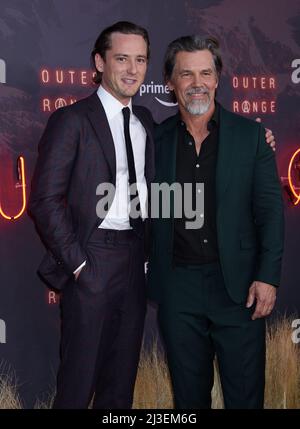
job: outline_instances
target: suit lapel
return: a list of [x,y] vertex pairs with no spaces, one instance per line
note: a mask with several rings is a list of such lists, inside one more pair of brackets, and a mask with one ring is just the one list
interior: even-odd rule
[[114,144],[108,121],[103,107],[96,91],[90,98],[89,103],[89,107],[88,116],[91,123],[95,131],[107,162],[111,171],[112,176],[115,180],[116,174],[116,157]]
[[[174,126],[171,126],[165,133],[161,143],[161,153],[158,155],[162,157],[160,158],[159,164],[162,170],[159,174],[158,179],[160,181],[159,177],[163,177],[165,179],[161,182],[165,182],[171,185],[176,182],[176,165],[178,137],[178,128],[177,124],[178,116],[177,114],[174,120]],[[170,197],[170,215],[173,220],[174,217],[174,192],[171,192]]]
[[166,172],[167,182],[170,184],[176,182],[176,165],[178,137],[178,129],[177,124],[174,128],[169,131],[166,135],[166,140],[168,143],[164,145],[164,147],[166,151],[165,156],[166,156],[166,160],[169,159],[169,163],[166,164],[167,168],[166,167]]
[[224,198],[229,181],[235,158],[237,151],[237,144],[238,142],[235,136],[233,123],[231,119],[231,113],[227,111],[220,106],[220,117],[219,140],[219,144],[217,160],[216,177],[216,193],[217,207],[219,208]]

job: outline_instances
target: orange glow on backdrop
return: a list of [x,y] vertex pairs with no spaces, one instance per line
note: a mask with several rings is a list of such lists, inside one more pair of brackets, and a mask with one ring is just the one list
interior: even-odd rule
[[[298,176],[299,174],[298,181],[300,185],[300,147],[299,149],[295,151],[290,161],[288,169],[288,180],[290,189],[295,198],[295,200],[292,204],[296,205],[298,204],[300,200],[300,187],[296,187],[292,176],[292,170],[293,168],[298,170]],[[298,155],[299,155],[299,157],[298,164],[295,160]],[[296,189],[299,189],[297,193]]]
[[17,219],[21,217],[25,210],[26,206],[26,186],[25,167],[25,163],[24,159],[21,155],[17,161],[18,177],[18,181],[15,185],[15,188],[22,188],[22,204],[21,208],[17,214],[12,215],[5,213],[2,202],[0,200],[0,214],[4,219],[12,221]]

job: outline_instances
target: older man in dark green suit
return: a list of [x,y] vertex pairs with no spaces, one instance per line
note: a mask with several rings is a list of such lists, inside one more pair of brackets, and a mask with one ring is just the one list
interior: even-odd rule
[[[183,188],[188,182],[193,190],[190,202],[195,218],[202,219],[200,227],[193,229],[185,211],[180,218],[174,215],[175,194],[171,199],[170,217],[160,212],[152,221],[152,247],[149,264],[149,294],[158,304],[158,319],[166,349],[174,392],[175,408],[210,408],[213,382],[213,359],[217,355],[225,406],[227,408],[262,408],[264,395],[265,351],[265,319],[272,311],[276,296],[276,288],[279,284],[283,246],[283,205],[274,154],[266,142],[262,125],[227,111],[214,98],[219,81],[222,65],[217,41],[211,38],[202,39],[197,36],[187,36],[176,40],[169,45],[165,59],[165,79],[178,101],[179,113],[163,122],[156,130],[156,183],[173,185],[176,181]],[[199,213],[197,198],[202,191],[204,210]]]

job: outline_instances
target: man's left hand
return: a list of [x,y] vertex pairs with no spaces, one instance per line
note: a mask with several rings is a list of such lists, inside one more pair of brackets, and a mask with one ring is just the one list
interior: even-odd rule
[[246,307],[248,308],[252,306],[256,299],[256,304],[255,311],[252,316],[252,320],[268,316],[272,311],[275,304],[276,298],[276,288],[269,284],[262,282],[258,281],[254,281],[251,286],[249,290]]
[[[275,145],[276,147],[276,144],[274,136],[272,132],[272,130],[265,128],[265,134],[266,142],[270,145],[274,152],[276,150]],[[256,118],[256,122],[261,122],[261,118]]]

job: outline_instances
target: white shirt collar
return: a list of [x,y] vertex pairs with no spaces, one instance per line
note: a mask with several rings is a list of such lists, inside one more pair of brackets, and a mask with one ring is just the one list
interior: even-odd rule
[[109,120],[113,119],[116,115],[120,113],[124,107],[129,107],[132,114],[132,102],[131,98],[127,106],[125,106],[118,100],[100,85],[97,91],[97,94],[102,104],[106,114],[108,120]]

